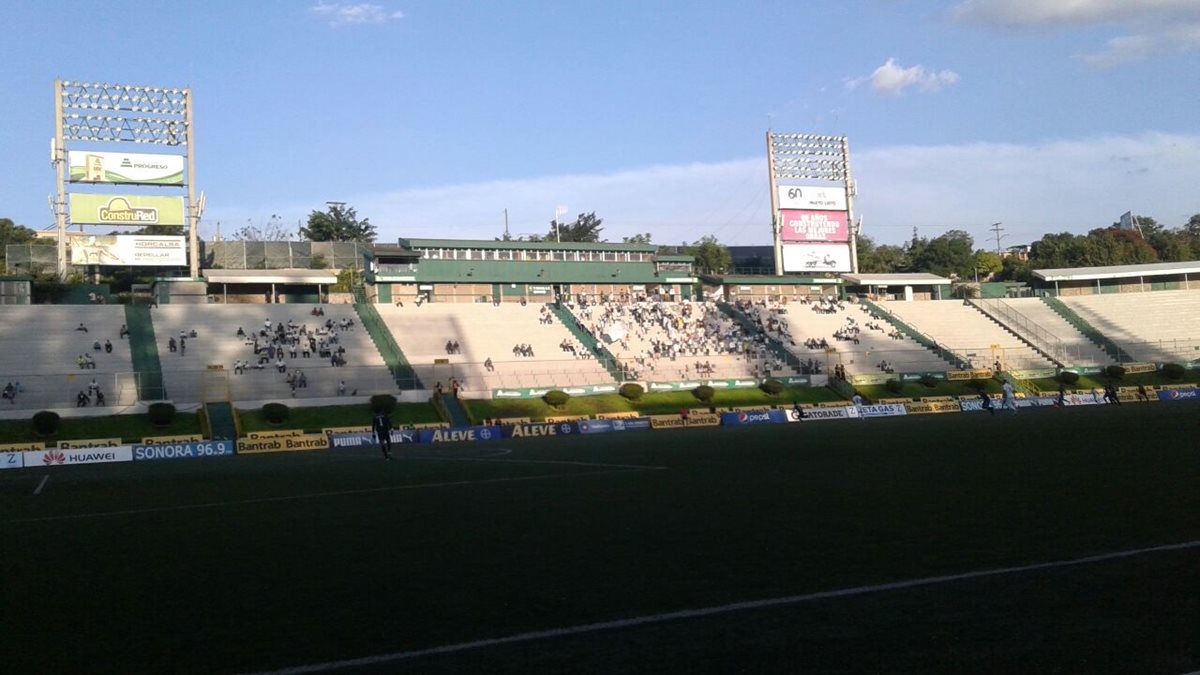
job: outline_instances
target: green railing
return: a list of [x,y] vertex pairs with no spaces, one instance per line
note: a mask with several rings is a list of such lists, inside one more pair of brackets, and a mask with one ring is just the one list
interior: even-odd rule
[[[729,303],[718,302],[717,306],[720,311],[743,327],[749,336],[757,335],[759,331],[758,324],[735,306]],[[776,338],[764,333],[767,338],[769,350],[791,367],[799,369],[801,365],[800,358],[785,348]]]
[[901,332],[924,347],[934,352],[937,356],[956,368],[961,364],[966,364],[972,361],[963,357],[940,345],[936,341],[912,327],[879,305],[861,297],[858,301],[865,305],[874,313],[882,318]]
[[556,303],[548,303],[548,307],[560,321],[583,345],[587,349],[601,362],[614,381],[620,382],[625,379],[615,357],[600,341],[584,330],[575,317],[568,309]]
[[1058,298],[1047,297],[1043,296],[1041,300],[1092,342],[1098,345],[1111,357],[1120,363],[1132,362],[1136,360],[1115,342],[1103,334],[1088,322],[1072,310]]
[[422,389],[422,384],[418,377],[376,309],[371,303],[365,302],[366,298],[361,287],[355,287],[354,292],[355,302],[354,307],[364,328],[368,333],[392,374],[398,386],[402,389]]
[[157,350],[155,334],[149,307],[145,305],[126,304],[124,306],[132,366],[137,374],[136,381],[139,400],[146,401],[162,400],[168,397],[164,389],[160,358]]

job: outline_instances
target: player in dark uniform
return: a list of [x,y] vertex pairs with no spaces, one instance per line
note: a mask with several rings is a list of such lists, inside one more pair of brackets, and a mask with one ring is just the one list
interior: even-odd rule
[[391,460],[391,455],[390,453],[392,445],[391,435],[392,425],[390,418],[386,412],[380,411],[375,414],[372,421],[372,428],[386,460]]

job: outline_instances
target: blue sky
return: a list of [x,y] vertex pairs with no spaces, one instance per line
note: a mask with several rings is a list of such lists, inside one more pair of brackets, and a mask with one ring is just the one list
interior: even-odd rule
[[195,97],[198,187],[208,195],[202,236],[263,222],[274,213],[293,224],[329,200],[349,202],[377,226],[380,241],[408,237],[492,238],[502,232],[507,207],[512,233],[544,233],[557,205],[602,216],[610,239],[649,230],[657,243],[673,244],[711,234],[730,244],[770,243],[764,131],[848,135],[865,234],[885,244],[959,227],[983,244],[990,223],[1003,221],[1008,244],[1027,243],[1047,231],[1081,231],[1109,224],[1128,208],[1176,226],[1200,210],[1200,0],[820,0],[781,2],[465,2],[410,0],[367,2],[56,2],[4,3],[0,20],[8,29],[0,50],[0,214],[39,230],[53,222],[45,199],[55,188],[47,148],[53,132],[53,79],[193,87]]

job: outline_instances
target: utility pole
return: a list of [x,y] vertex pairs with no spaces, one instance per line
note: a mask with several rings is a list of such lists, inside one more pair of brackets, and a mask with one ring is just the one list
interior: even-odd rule
[[996,222],[991,225],[990,229],[995,234],[996,240],[996,251],[997,255],[1001,255],[1001,240],[1005,235],[1000,234],[1005,229],[1001,227],[1002,223],[1000,222]]

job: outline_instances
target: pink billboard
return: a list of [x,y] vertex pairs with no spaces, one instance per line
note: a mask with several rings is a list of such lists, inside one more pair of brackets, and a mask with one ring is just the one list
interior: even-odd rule
[[845,242],[849,240],[847,212],[843,211],[799,210],[781,210],[781,238],[783,242]]

